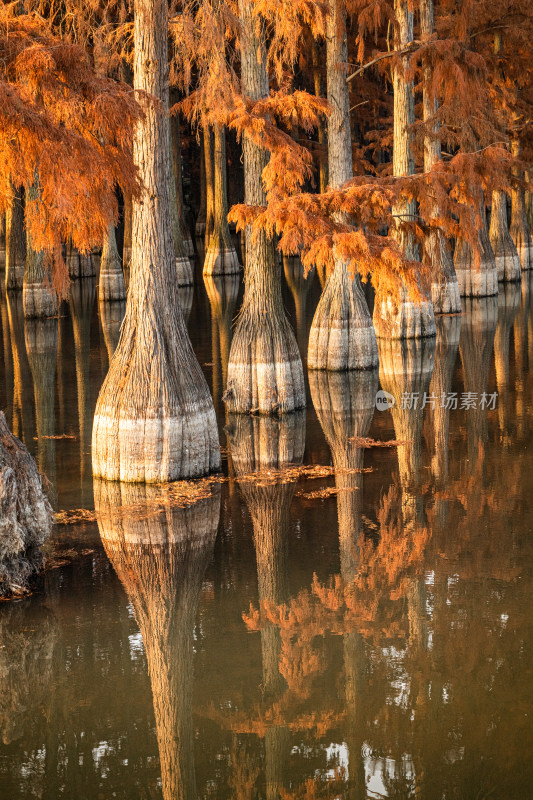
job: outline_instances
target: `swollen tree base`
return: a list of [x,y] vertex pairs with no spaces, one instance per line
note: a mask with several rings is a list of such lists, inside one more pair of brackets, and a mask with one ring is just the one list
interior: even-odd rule
[[501,191],[493,191],[492,208],[489,236],[495,259],[498,280],[511,282],[520,280],[521,272],[520,262],[517,249],[510,235],[507,220],[507,199],[505,193]]
[[302,364],[294,334],[283,311],[274,310],[254,313],[253,309],[241,312],[232,342],[228,367],[227,389],[223,397],[228,412],[240,413],[281,414],[305,407],[305,389]]
[[403,297],[397,300],[391,296],[381,300],[376,299],[373,318],[375,333],[378,338],[389,339],[417,339],[436,336],[436,330],[435,320],[432,302],[428,300],[417,302],[409,298],[407,290],[403,289]]
[[478,262],[476,256],[470,244],[465,239],[458,239],[454,256],[454,263],[461,297],[479,297],[492,296],[498,294],[498,276],[494,256],[486,228],[480,234]]
[[378,365],[378,355],[376,337],[358,274],[353,279],[343,262],[337,261],[335,268],[321,295],[310,330],[307,361],[309,369],[318,369],[336,371],[370,369]]
[[433,233],[428,238],[428,245],[430,262],[434,278],[431,285],[431,300],[435,314],[461,313],[461,299],[459,285],[450,251],[441,234]]

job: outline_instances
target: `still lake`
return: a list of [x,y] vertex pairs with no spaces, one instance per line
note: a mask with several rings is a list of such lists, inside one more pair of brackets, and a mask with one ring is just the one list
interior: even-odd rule
[[[204,282],[197,264],[194,289],[181,290],[189,332],[214,397],[223,455],[223,480],[202,484],[194,504],[177,490],[92,484],[90,447],[93,409],[119,333],[123,305],[99,309],[94,279],[77,281],[57,320],[23,321],[21,295],[1,296],[0,404],[13,431],[36,456],[55,509],[65,512],[46,547],[47,569],[31,597],[0,604],[0,800],[75,798],[79,800],[213,798],[284,800],[396,798],[523,800],[532,794],[533,764],[533,582],[533,275],[523,274],[522,284],[501,286],[499,297],[465,301],[463,315],[438,318],[437,340],[380,343],[380,372],[307,376],[307,409],[286,419],[226,418],[222,398],[233,321],[242,295],[242,282],[232,277]],[[304,282],[296,262],[285,261],[284,298],[302,353],[321,286],[316,275]],[[395,399],[393,407],[375,408],[379,388]],[[370,447],[369,439],[400,444]]]

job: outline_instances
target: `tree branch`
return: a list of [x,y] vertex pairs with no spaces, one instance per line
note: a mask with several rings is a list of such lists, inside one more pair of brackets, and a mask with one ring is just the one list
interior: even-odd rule
[[406,47],[398,51],[391,51],[380,55],[363,65],[353,73],[346,78],[346,82],[350,82],[352,80],[365,70],[384,59],[392,57],[397,55],[401,56],[413,50],[422,43],[418,40],[414,40]]

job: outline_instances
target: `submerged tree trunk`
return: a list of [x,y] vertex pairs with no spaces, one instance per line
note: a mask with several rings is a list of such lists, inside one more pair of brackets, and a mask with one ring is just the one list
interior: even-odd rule
[[[402,288],[400,297],[377,297],[374,310],[374,326],[378,337],[401,339],[418,338],[435,335],[435,321],[432,303],[428,298],[419,303],[413,302],[408,296],[406,288]],[[404,75],[409,65],[408,56],[403,56],[401,65],[393,69],[394,114],[393,151],[393,173],[396,177],[415,174],[415,164],[412,146],[412,135],[410,128],[415,122],[415,99],[413,82]],[[405,49],[413,42],[413,13],[410,9],[408,0],[394,0],[394,7],[397,30],[395,38],[395,46],[397,50]],[[402,200],[393,207],[392,212],[398,220],[398,227],[403,222],[414,221],[417,216],[416,202]],[[412,235],[397,229],[395,233],[407,259],[418,260],[418,249]]]
[[507,196],[505,192],[498,190],[492,192],[492,206],[489,236],[495,258],[498,280],[507,282],[520,280],[521,271],[518,253],[509,231],[507,219]]
[[146,104],[144,119],[137,124],[134,137],[134,157],[144,188],[141,196],[133,205],[133,242],[131,275],[122,334],[96,405],[92,440],[93,473],[95,477],[134,482],[156,482],[201,475],[219,467],[220,455],[214,410],[206,382],[192,349],[181,311],[176,284],[170,201],[170,155],[168,113],[168,73],[167,52],[168,8],[164,0],[135,0],[134,39],[135,43],[134,86],[157,97],[161,104]]
[[[358,271],[352,277],[345,262],[336,254],[334,270],[325,287],[318,304],[309,335],[308,369],[326,369],[336,371],[373,368],[377,365],[377,342]],[[332,109],[328,121],[328,160],[329,182],[332,188],[339,188],[353,177],[349,92],[344,66],[348,60],[346,27],[344,5],[340,0],[330,0],[328,8],[326,40],[327,44],[327,96]],[[346,222],[346,217],[339,214],[337,222]]]
[[232,333],[233,314],[238,295],[240,283],[238,276],[234,275],[212,277],[204,274],[204,282],[211,308],[212,342],[213,384],[213,399],[217,410],[222,393],[227,381],[227,374]]
[[498,276],[495,259],[486,222],[485,205],[482,197],[479,212],[481,222],[478,236],[477,259],[476,253],[472,247],[466,240],[458,237],[454,255],[454,262],[460,290],[461,296],[466,297],[484,297],[498,294]]
[[13,193],[13,198],[6,212],[6,253],[5,284],[7,291],[22,289],[26,254],[26,240],[24,232],[24,207],[22,190]]
[[39,548],[49,536],[53,520],[52,508],[43,491],[41,477],[33,459],[24,445],[12,435],[7,425],[4,414],[0,411],[0,596],[22,594],[27,590],[28,581],[35,570],[39,568],[42,560]]
[[107,233],[104,239],[100,264],[99,287],[99,302],[122,301],[126,298],[126,291],[123,271],[117,247],[114,225],[110,223]]
[[[294,334],[287,320],[282,301],[280,268],[276,261],[273,241],[264,230],[252,239],[249,228],[246,232],[245,286],[243,303],[231,346],[227,388],[224,398],[227,411],[243,413],[254,411],[264,414],[289,412],[305,406],[305,392],[302,364]],[[242,24],[241,45],[242,76],[244,91],[254,101],[266,97],[269,91],[265,47],[257,33],[252,0],[239,0],[239,10]],[[268,161],[267,152],[245,135],[243,143],[245,174],[245,203],[256,206],[266,205],[266,197],[262,182],[262,172]]]
[[176,194],[178,217],[181,232],[185,251],[189,257],[194,257],[194,245],[186,219],[183,191],[181,144],[180,122],[179,112],[171,117],[171,140],[173,155],[174,174],[176,189]]
[[[426,238],[425,255],[432,269],[431,297],[435,313],[455,313],[461,311],[461,302],[458,283],[449,246],[441,232],[431,231]],[[433,166],[441,160],[441,146],[438,121],[433,121],[424,139],[424,171],[429,172]],[[428,88],[431,83],[433,75],[433,66],[427,57],[423,66],[424,89],[423,94],[423,121],[428,122],[433,119],[438,107],[437,101],[432,97]],[[434,16],[434,0],[420,0],[420,26],[422,39],[429,39],[435,31]],[[439,207],[435,204],[432,214],[433,218],[439,216]]]
[[224,126],[217,124],[214,128],[214,206],[213,229],[209,240],[206,233],[206,251],[203,271],[204,275],[215,275],[236,273],[240,271],[240,267],[237,254],[231,238],[227,217],[228,211],[226,167],[226,155],[225,132]]
[[194,639],[197,610],[204,573],[212,555],[220,514],[220,489],[215,487],[211,497],[196,502],[186,508],[173,507],[171,495],[155,487],[144,488],[98,482],[94,486],[95,505],[100,533],[106,552],[133,606],[145,649],[152,692],[160,763],[163,800],[195,800],[197,795],[194,762],[194,727],[192,714]]
[[[533,240],[531,230],[528,222],[525,190],[523,186],[517,186],[512,189],[511,196],[511,214],[510,235],[516,247],[519,258],[522,271],[526,270],[533,269]],[[519,157],[521,153],[521,149],[519,139],[514,139],[512,145],[512,152],[515,157]],[[524,176],[522,172],[518,177],[523,180]]]

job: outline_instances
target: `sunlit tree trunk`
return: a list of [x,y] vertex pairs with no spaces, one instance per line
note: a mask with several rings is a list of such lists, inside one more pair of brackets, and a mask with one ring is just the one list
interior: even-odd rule
[[170,177],[171,171],[168,114],[168,69],[167,54],[168,8],[164,0],[136,0],[134,7],[134,87],[148,92],[160,100],[158,104],[146,104],[144,117],[137,125],[134,135],[134,158],[144,188],[133,206],[132,264],[126,312],[121,337],[99,396],[95,412],[92,443],[93,473],[96,477],[133,482],[157,482],[204,474],[219,467],[220,455],[214,410],[205,379],[191,347],[178,299],[170,201]]
[[200,173],[200,205],[195,227],[195,233],[196,237],[200,238],[205,236],[206,227],[207,205],[206,178],[205,162],[203,140],[203,134],[202,136],[202,142],[199,151]]
[[26,446],[31,447],[34,432],[33,417],[33,403],[28,401],[32,393],[32,383],[30,370],[26,352],[24,333],[24,322],[22,300],[20,293],[7,293],[7,304],[9,328],[9,335],[12,351],[13,375],[13,413],[11,429],[14,435],[23,441]]
[[[25,318],[39,318],[50,317],[57,314],[57,296],[52,286],[50,270],[45,261],[45,253],[34,248],[28,226],[26,224],[26,258],[23,282],[23,309]],[[30,204],[38,204],[40,194],[38,177],[26,191],[26,215],[28,212]]]
[[226,166],[226,154],[225,131],[224,126],[217,124],[213,126],[214,140],[214,152],[213,167],[214,171],[213,228],[208,241],[206,236],[206,253],[203,271],[205,275],[215,275],[236,273],[240,271],[240,267],[236,251],[231,238],[227,217],[228,213]]
[[[319,167],[319,188],[321,193],[326,191],[328,183],[328,166],[326,157],[327,143],[326,126],[321,118],[318,127],[318,142],[321,147]],[[313,74],[315,95],[322,98],[322,83],[320,55],[317,42],[313,39],[312,48]]]
[[99,296],[99,302],[122,301],[126,298],[126,292],[124,276],[116,242],[115,229],[113,223],[110,223],[107,233],[104,239],[100,264],[99,287],[98,298]]
[[521,272],[520,262],[517,249],[510,235],[507,218],[507,194],[499,189],[492,192],[492,206],[489,236],[496,263],[497,274],[500,281],[519,281]]
[[[305,406],[305,393],[302,364],[293,332],[286,318],[282,300],[280,267],[276,261],[273,241],[264,230],[252,238],[249,228],[246,233],[245,293],[230,352],[227,389],[224,397],[227,411],[244,413],[255,411],[264,414],[289,412]],[[251,101],[266,97],[269,92],[265,46],[258,33],[251,0],[239,0],[239,10],[241,21],[241,66],[243,89]],[[255,206],[265,206],[266,197],[262,181],[263,170],[268,162],[267,152],[245,135],[243,143],[245,176],[245,203]]]
[[[435,335],[435,323],[432,302],[428,299],[417,304],[408,297],[407,290],[403,288],[400,297],[377,297],[374,310],[374,323],[377,337],[402,339],[417,338]],[[412,134],[409,128],[415,123],[415,102],[413,81],[407,78],[405,73],[409,66],[409,59],[404,55],[399,66],[394,66],[392,78],[394,95],[393,166],[393,174],[397,176],[413,175],[415,171],[415,164],[412,146]],[[417,210],[415,201],[401,200],[393,206],[393,213],[397,219],[398,229],[395,233],[407,259],[418,260],[418,248],[411,233],[400,230],[400,224],[416,220]],[[396,27],[395,46],[397,50],[405,49],[413,40],[413,13],[409,6],[408,0],[395,0],[394,5]]]
[[206,207],[205,240],[205,248],[206,250],[210,242],[214,227],[214,157],[213,134],[211,126],[206,125],[203,130],[204,157],[205,171]]
[[[517,186],[512,188],[511,197],[511,214],[510,235],[516,247],[522,270],[526,270],[533,269],[533,240],[527,216],[526,199],[525,189],[521,186]],[[512,155],[519,158],[521,154],[521,147],[519,139],[514,139],[512,143]],[[525,175],[521,172],[516,176],[523,180]]]
[[[425,255],[432,269],[431,297],[435,313],[454,313],[461,311],[461,303],[458,282],[448,244],[441,232],[431,231],[426,238]],[[441,160],[441,146],[438,121],[434,121],[426,134],[424,142],[424,171],[429,172],[433,166]],[[438,103],[433,97],[429,88],[433,78],[433,68],[429,58],[426,58],[423,67],[423,115],[425,123],[431,121],[437,111]],[[435,30],[434,17],[434,0],[420,0],[420,26],[422,40],[431,37]],[[439,207],[435,204],[432,216],[439,217]]]
[[0,295],[0,309],[2,330],[3,350],[3,376],[5,383],[5,409],[6,417],[9,421],[13,419],[13,392],[14,386],[13,357],[10,339],[10,330],[9,326],[6,295],[2,292]]
[[26,253],[26,241],[24,231],[24,206],[22,192],[18,191],[13,193],[13,198],[6,212],[6,251],[5,284],[7,290],[16,290],[22,288]]
[[[333,271],[324,289],[315,312],[309,336],[308,368],[334,370],[365,369],[377,366],[377,343],[371,319],[358,272],[352,277],[345,262],[337,254]],[[349,88],[346,81],[347,39],[344,3],[339,0],[330,0],[328,6],[326,39],[327,55],[327,96],[332,109],[328,120],[328,163],[329,183],[332,188],[342,187],[353,175],[349,96]],[[345,216],[339,214],[337,222],[347,222]]]

